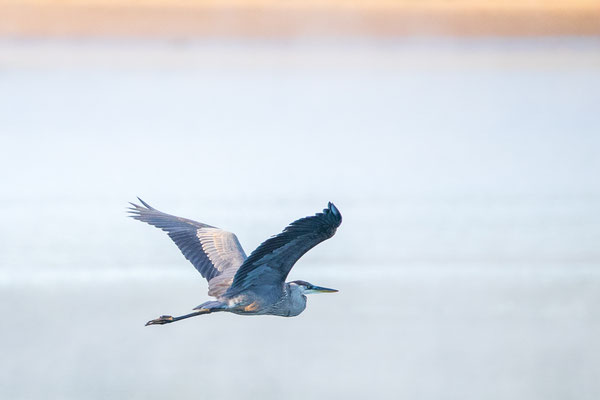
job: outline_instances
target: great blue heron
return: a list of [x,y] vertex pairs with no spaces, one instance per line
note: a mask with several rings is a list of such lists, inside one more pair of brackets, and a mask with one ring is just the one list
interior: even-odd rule
[[192,313],[176,317],[165,315],[146,323],[146,325],[165,324],[200,315],[216,312],[229,312],[242,315],[272,315],[290,317],[299,315],[306,307],[306,293],[332,293],[338,290],[318,286],[299,280],[286,283],[285,280],[291,269],[301,256],[321,242],[332,237],[343,220],[338,209],[330,202],[323,212],[294,221],[280,233],[266,240],[247,257],[235,234],[195,221],[166,214],[153,208],[138,197],[143,206],[132,203],[129,209],[132,218],[145,222],[165,231],[185,256],[208,282],[209,286],[208,294],[218,300],[206,302],[194,308]]

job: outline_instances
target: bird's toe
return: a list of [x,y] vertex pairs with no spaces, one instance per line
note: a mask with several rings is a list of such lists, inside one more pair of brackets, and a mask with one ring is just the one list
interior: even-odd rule
[[146,326],[153,325],[157,324],[160,325],[169,323],[173,321],[173,317],[168,315],[163,315],[156,319],[149,321],[144,325]]

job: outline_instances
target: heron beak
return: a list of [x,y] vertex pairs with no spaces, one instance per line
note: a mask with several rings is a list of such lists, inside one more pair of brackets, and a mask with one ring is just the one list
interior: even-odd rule
[[334,289],[316,286],[312,286],[306,290],[305,293],[309,294],[314,293],[334,293],[339,291],[335,289]]

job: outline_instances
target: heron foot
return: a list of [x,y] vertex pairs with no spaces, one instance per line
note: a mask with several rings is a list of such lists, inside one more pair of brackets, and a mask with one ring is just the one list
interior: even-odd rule
[[175,319],[171,316],[167,315],[163,315],[156,319],[149,321],[144,325],[146,326],[153,325],[158,324],[156,325],[161,325],[173,322],[174,320]]

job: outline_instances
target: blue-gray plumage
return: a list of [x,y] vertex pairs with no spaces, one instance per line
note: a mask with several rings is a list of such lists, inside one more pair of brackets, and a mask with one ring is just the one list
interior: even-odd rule
[[145,325],[164,324],[199,315],[222,311],[243,315],[273,315],[289,317],[299,315],[306,307],[306,294],[322,292],[337,292],[337,290],[316,286],[304,281],[284,282],[290,270],[302,255],[321,242],[333,236],[343,220],[339,211],[332,203],[320,213],[294,221],[280,233],[265,241],[247,257],[237,238],[234,234],[209,225],[163,213],[155,209],[139,198],[143,206],[132,203],[129,210],[131,217],[159,228],[167,233],[185,256],[209,283],[209,294],[218,300],[206,302],[195,308],[194,312],[177,317],[165,316],[150,321]]

